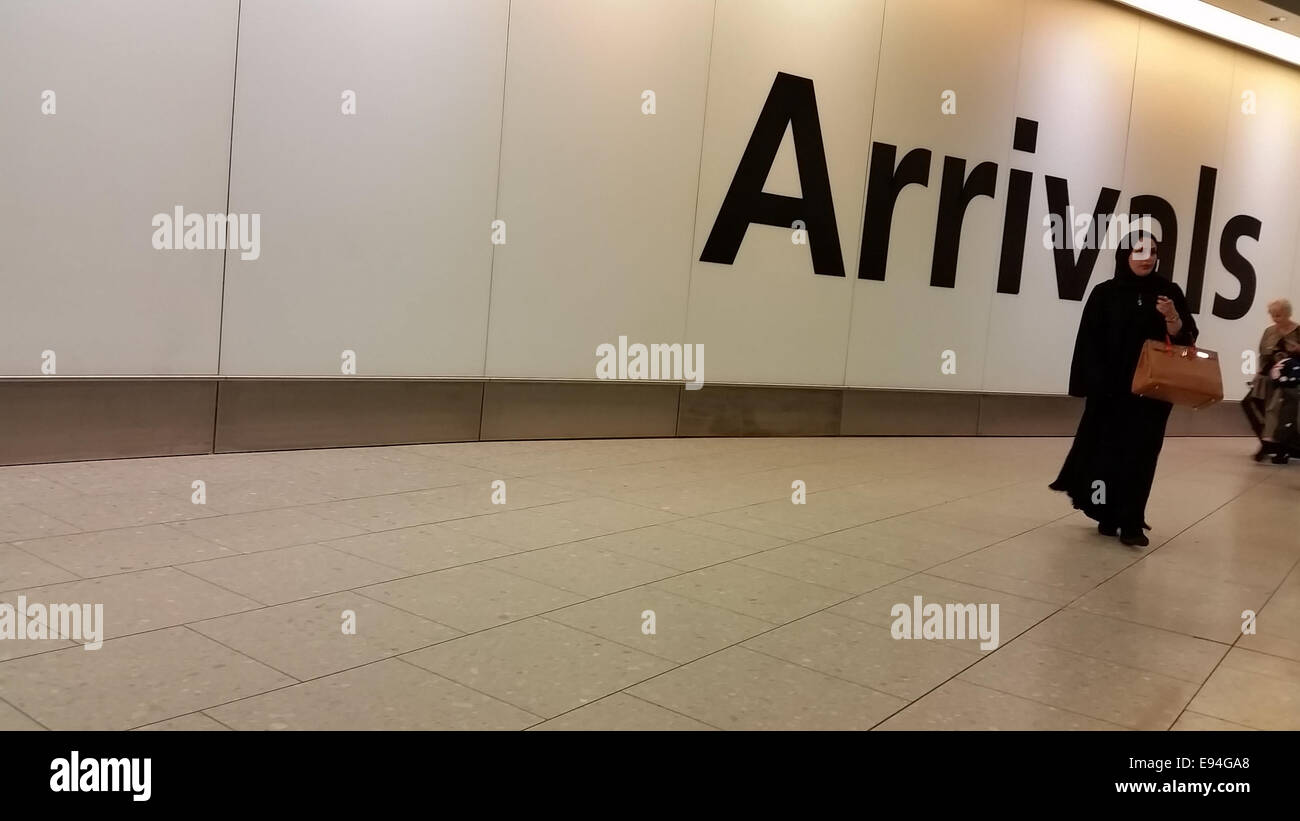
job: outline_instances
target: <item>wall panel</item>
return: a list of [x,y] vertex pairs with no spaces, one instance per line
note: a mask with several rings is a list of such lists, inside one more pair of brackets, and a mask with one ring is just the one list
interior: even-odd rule
[[[853,271],[860,230],[873,97],[884,2],[877,0],[828,0],[812,4],[798,0],[719,0],[709,76],[708,112],[706,117],[686,339],[706,346],[706,379],[734,382],[838,385],[843,381]],[[815,275],[809,246],[793,244],[791,228],[750,224],[733,265],[699,261],[734,175],[779,72],[812,80],[845,277]],[[791,133],[787,131],[763,188],[768,194],[802,195]]]
[[[181,205],[188,211],[225,211],[237,10],[237,0],[179,3],[162,0],[126,0],[122,2],[7,0],[0,4],[0,375],[41,375],[44,350],[54,351],[57,375],[212,374],[217,368],[222,259],[220,250],[166,251],[152,248],[153,217]],[[53,92],[53,113],[43,113],[44,92]]]
[[[355,351],[358,375],[481,375],[491,260],[490,225],[494,216],[507,17],[507,0],[284,0],[243,0],[231,187],[231,211],[261,213],[262,245],[258,260],[228,253],[221,371],[233,375],[339,375],[342,351]],[[355,114],[344,114],[344,91],[355,92]]]
[[[506,225],[506,243],[495,248],[487,375],[503,377],[595,378],[596,348],[626,335],[631,343],[682,342],[713,6],[710,0],[632,0],[612,4],[598,0],[515,0],[512,5],[498,214]],[[655,92],[655,114],[642,113],[644,91]]]
[[[995,289],[1006,192],[1007,161],[1011,148],[1024,0],[987,0],[975,4],[959,0],[921,0],[887,4],[871,141],[896,146],[896,164],[915,148],[931,151],[927,186],[909,185],[901,191],[894,209],[884,280],[855,279],[847,374],[847,385],[977,390],[981,387],[990,300]],[[980,163],[993,163],[993,195],[972,198],[955,241],[936,238],[942,181],[948,156],[966,161],[957,178],[962,185]],[[952,273],[933,273],[936,244],[959,251]],[[946,349],[955,355],[955,373],[941,370],[941,356]],[[952,277],[951,287],[932,286],[932,276]]]
[[[1045,180],[1047,174],[1067,181],[1070,204],[1080,213],[1091,214],[1103,187],[1121,188],[1124,176],[1124,161],[1139,24],[1137,17],[1116,5],[1088,0],[1028,0],[1014,115],[1038,122],[1034,152],[1011,150],[1010,167],[1033,173],[1018,293],[994,293],[989,316],[984,389],[997,392],[1065,393],[1068,386],[1069,365],[1083,302],[1061,299],[1051,242],[1044,243],[1044,219],[1049,212]],[[1098,254],[1089,285],[1109,277],[1113,268]]]

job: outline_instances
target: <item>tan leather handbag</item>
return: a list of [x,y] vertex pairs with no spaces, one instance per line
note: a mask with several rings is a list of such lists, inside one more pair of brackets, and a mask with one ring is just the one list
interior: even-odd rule
[[1132,392],[1137,395],[1195,408],[1205,407],[1223,399],[1223,387],[1217,352],[1194,347],[1174,345],[1167,335],[1165,341],[1145,340],[1132,380]]

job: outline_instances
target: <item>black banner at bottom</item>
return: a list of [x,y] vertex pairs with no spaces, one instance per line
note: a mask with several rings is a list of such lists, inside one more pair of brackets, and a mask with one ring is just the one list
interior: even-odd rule
[[362,809],[412,801],[472,801],[477,808],[579,808],[608,795],[623,806],[634,798],[638,806],[726,805],[764,805],[786,797],[804,804],[851,804],[867,809],[876,801],[908,800],[920,807],[969,805],[972,800],[991,799],[1012,808],[1108,805],[1185,806],[1190,800],[1216,810],[1296,798],[1296,733],[1028,733],[1024,732],[898,733],[478,733],[377,732],[251,733],[114,733],[5,733],[0,749],[0,788],[6,804],[79,809],[101,808],[130,813],[164,809]]

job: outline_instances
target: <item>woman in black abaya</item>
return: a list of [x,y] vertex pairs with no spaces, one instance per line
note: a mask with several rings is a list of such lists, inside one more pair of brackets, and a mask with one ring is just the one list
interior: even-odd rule
[[1138,230],[1117,250],[1115,277],[1094,287],[1081,317],[1071,368],[1069,394],[1086,398],[1085,408],[1071,449],[1052,489],[1068,493],[1075,507],[1099,523],[1100,534],[1118,537],[1126,545],[1147,546],[1145,510],[1172,405],[1131,393],[1132,378],[1145,340],[1172,340],[1175,344],[1193,345],[1199,332],[1179,286],[1160,274],[1157,242],[1150,233]]

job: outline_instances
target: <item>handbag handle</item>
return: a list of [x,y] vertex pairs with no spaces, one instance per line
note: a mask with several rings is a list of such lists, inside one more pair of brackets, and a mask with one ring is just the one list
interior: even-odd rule
[[[1166,351],[1169,356],[1174,356],[1174,345],[1167,330],[1165,335],[1166,345]],[[1197,352],[1195,341],[1190,345],[1186,346],[1189,350],[1192,356],[1195,356]]]

